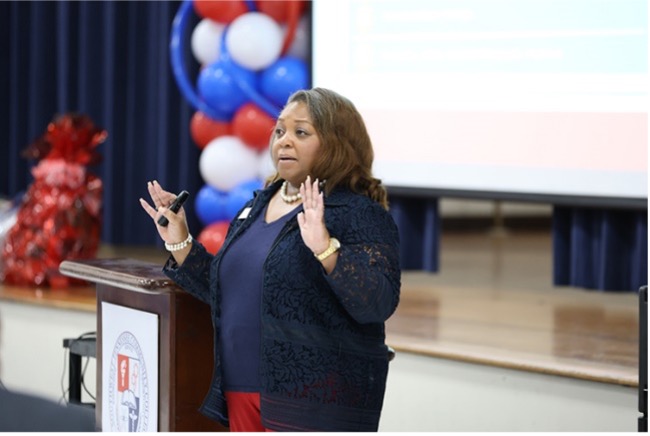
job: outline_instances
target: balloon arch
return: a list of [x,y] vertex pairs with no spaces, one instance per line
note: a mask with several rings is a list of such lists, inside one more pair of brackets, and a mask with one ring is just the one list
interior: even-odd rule
[[[173,22],[170,45],[171,60],[174,76],[184,98],[196,109],[189,126],[192,139],[201,150],[199,170],[205,184],[196,195],[194,204],[197,217],[205,226],[197,238],[210,252],[216,253],[223,242],[229,222],[243,205],[274,171],[268,147],[270,135],[281,108],[292,93],[308,86],[309,33],[306,1],[231,1],[185,0],[181,5]],[[191,48],[194,57],[202,66],[194,88],[185,70],[182,41],[192,12],[202,18],[192,31]]]

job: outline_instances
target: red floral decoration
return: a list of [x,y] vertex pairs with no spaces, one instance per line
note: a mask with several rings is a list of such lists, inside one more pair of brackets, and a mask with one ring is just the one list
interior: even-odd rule
[[107,138],[107,132],[95,126],[88,116],[76,114],[65,114],[55,118],[48,126],[47,131],[23,152],[24,157],[41,161],[32,170],[34,180],[25,195],[18,211],[16,223],[8,232],[2,252],[3,266],[0,277],[6,284],[48,286],[59,288],[84,282],[64,276],[59,271],[59,264],[66,259],[86,259],[95,257],[100,239],[103,184],[100,179],[88,171],[86,166],[98,163],[102,158],[95,148]]

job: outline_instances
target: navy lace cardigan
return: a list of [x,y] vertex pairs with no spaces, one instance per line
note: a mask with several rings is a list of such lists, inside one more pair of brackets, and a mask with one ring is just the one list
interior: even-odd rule
[[[296,219],[289,220],[279,235],[265,260],[261,316],[261,414],[264,427],[278,431],[377,431],[383,401],[388,368],[388,351],[385,341],[384,323],[398,306],[400,287],[399,251],[397,228],[390,215],[379,205],[367,197],[344,190],[336,190],[325,198],[325,222],[329,232],[342,243],[334,272],[328,275],[302,240]],[[222,255],[235,240],[265,208],[271,197],[279,187],[278,182],[255,195],[244,208],[251,208],[247,218],[233,220],[222,248],[216,256],[211,255],[196,241],[185,262],[179,267],[171,256],[164,268],[165,273],[188,292],[210,305],[215,335],[213,379],[200,412],[228,426],[227,406],[222,388],[218,338],[220,293],[217,273]]]

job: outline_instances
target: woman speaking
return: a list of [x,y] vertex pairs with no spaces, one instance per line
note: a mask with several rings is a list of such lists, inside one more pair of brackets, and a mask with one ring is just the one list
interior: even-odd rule
[[[176,215],[168,207],[176,195],[163,189],[157,182],[149,182],[148,189],[153,205],[140,198],[141,205],[153,220],[171,255],[164,268],[165,273],[187,292],[210,305],[215,335],[213,379],[200,411],[236,431],[377,431],[386,384],[389,352],[385,342],[384,323],[398,306],[400,287],[399,253],[397,228],[387,210],[386,190],[371,172],[374,153],[362,116],[348,99],[323,87],[294,92],[279,116],[271,138],[271,153],[276,172],[233,219],[220,251],[213,257],[190,234],[183,208]],[[169,220],[167,227],[156,224],[161,215]]]

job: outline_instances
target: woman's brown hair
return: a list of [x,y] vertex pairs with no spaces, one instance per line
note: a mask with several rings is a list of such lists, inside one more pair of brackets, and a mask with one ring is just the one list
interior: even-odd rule
[[[320,153],[311,172],[311,177],[326,181],[323,191],[328,194],[337,187],[344,186],[357,193],[365,195],[388,209],[387,193],[380,180],[372,177],[372,166],[374,155],[372,144],[362,117],[354,105],[350,100],[331,90],[323,88],[315,88],[308,90],[300,90],[290,96],[287,103],[302,102],[306,104],[314,126],[321,143]],[[270,181],[279,180],[279,175],[275,174]]]

